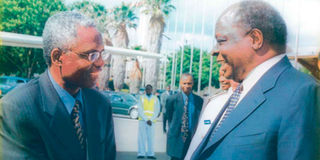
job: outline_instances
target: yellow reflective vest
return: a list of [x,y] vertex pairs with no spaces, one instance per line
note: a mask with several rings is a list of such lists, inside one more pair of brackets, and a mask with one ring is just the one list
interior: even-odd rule
[[[153,97],[149,100],[146,96],[140,96],[140,101],[142,102],[143,112],[145,116],[149,119],[151,119],[154,114],[155,110],[156,100],[157,97],[155,96],[151,96]],[[139,120],[142,120],[141,116],[140,118],[139,116]],[[156,120],[152,121],[155,122],[155,121]]]

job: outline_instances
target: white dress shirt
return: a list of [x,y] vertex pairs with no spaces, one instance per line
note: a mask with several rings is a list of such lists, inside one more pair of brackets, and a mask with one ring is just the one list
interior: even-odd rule
[[193,153],[201,142],[203,138],[204,138],[210,127],[212,123],[215,119],[223,107],[227,100],[228,100],[232,93],[232,91],[231,86],[228,91],[216,96],[216,97],[211,98],[211,99],[207,105],[202,112],[201,116],[199,119],[198,125],[194,136],[193,137],[191,142],[187,153],[185,157],[185,160],[189,160],[191,157]]
[[241,93],[238,101],[237,103],[238,105],[241,101],[251,89],[265,73],[273,66],[277,63],[284,57],[285,57],[285,54],[283,54],[273,57],[262,63],[253,69],[243,81],[242,83],[243,87],[243,89]]

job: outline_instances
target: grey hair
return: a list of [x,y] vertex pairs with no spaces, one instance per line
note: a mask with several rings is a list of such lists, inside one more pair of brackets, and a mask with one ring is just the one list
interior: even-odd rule
[[77,30],[79,26],[88,27],[96,27],[94,21],[90,19],[78,12],[72,11],[67,11],[65,12],[60,12],[50,17],[47,21],[44,28],[42,36],[43,40],[43,55],[46,62],[48,66],[51,66],[51,52],[54,48],[58,48],[62,50],[66,50],[70,48],[73,44],[77,36]]
[[180,79],[186,78],[187,77],[191,77],[193,82],[194,80],[194,78],[192,74],[188,73],[184,73],[182,74]]
[[286,52],[287,34],[287,28],[284,20],[278,11],[273,7],[269,4],[263,1],[253,0],[248,1],[243,1],[236,4],[228,9],[235,7],[236,12],[235,14],[237,18],[237,23],[241,25],[246,28],[253,29],[255,28],[260,30],[263,34],[264,40],[275,50],[280,54]]

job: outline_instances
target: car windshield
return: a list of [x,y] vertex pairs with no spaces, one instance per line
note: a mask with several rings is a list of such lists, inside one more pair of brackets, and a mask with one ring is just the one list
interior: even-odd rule
[[122,100],[125,102],[132,103],[137,103],[137,99],[132,95],[127,93],[117,92],[103,92],[110,100],[112,102],[118,102]]
[[129,94],[124,94],[123,97],[124,97],[126,101],[131,102],[137,102],[137,99],[133,96]]

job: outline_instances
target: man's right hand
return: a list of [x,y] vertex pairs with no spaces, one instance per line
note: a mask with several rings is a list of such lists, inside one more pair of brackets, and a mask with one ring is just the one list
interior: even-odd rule
[[150,127],[152,125],[152,121],[150,120],[148,120],[147,123]]

